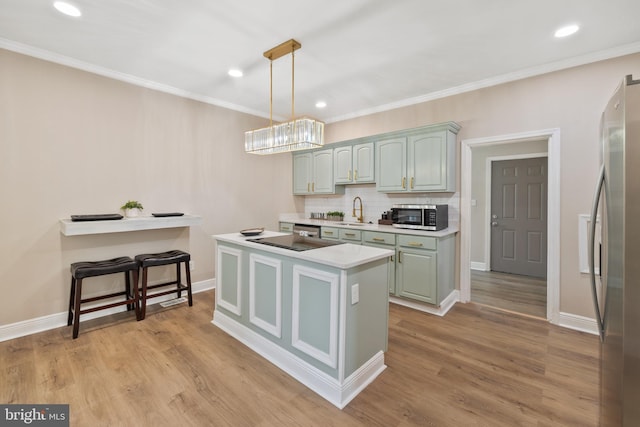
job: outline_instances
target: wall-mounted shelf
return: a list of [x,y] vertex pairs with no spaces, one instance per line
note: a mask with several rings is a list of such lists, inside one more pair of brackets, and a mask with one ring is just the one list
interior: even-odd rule
[[124,218],[120,220],[96,221],[83,221],[75,222],[70,219],[60,219],[60,232],[66,236],[97,234],[125,232],[167,228],[188,227],[201,224],[202,217],[198,216],[186,214],[182,216],[164,217],[158,217],[148,216],[132,218]]

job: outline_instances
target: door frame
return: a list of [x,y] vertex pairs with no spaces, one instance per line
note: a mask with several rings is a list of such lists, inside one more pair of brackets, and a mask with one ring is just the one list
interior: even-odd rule
[[547,318],[552,324],[559,324],[560,244],[560,128],[554,128],[517,133],[461,140],[461,172],[460,225],[460,302],[470,302],[471,286],[470,246],[471,238],[471,192],[472,148],[477,147],[547,139],[548,173],[547,214]]
[[[529,153],[527,154],[519,154],[500,156],[487,157],[485,171],[485,182],[486,186],[485,193],[485,208],[486,206],[485,219],[491,219],[492,186],[492,170],[493,162],[509,160],[517,160],[543,157],[548,159],[548,153]],[[485,236],[485,256],[484,263],[486,270],[484,271],[491,271],[491,221],[489,220],[485,222],[484,232]],[[548,203],[548,183],[547,185],[547,205]],[[548,261],[548,253],[547,255],[547,263]]]

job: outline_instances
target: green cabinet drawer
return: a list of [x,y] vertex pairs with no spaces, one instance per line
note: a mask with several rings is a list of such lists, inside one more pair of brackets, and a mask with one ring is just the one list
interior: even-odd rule
[[289,232],[289,233],[293,232],[293,223],[284,222],[280,222],[279,225],[280,232]]
[[362,231],[360,230],[345,229],[341,228],[340,230],[339,228],[339,236],[340,240],[354,241],[361,242],[362,238]]
[[367,243],[371,243],[383,245],[396,245],[396,235],[391,233],[387,233],[370,231],[363,231],[363,241]]
[[339,237],[339,228],[331,227],[321,227],[321,233],[320,237],[324,239],[336,239],[336,241]]
[[422,249],[437,250],[437,238],[433,237],[410,235],[398,234],[398,246],[411,248],[418,249]]

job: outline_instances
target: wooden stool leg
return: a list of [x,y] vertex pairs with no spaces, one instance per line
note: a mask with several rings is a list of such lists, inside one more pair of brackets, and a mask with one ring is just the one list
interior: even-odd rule
[[[125,278],[125,285],[126,299],[134,298],[133,297],[131,293],[131,286],[129,270],[124,272]],[[134,305],[132,304],[127,304],[127,311],[130,311],[134,309]]]
[[83,279],[78,279],[76,284],[75,295],[74,308],[73,331],[73,339],[76,339],[78,337],[79,329],[79,324],[81,303],[82,287],[82,283]]
[[187,283],[188,303],[190,307],[193,305],[192,294],[191,277],[188,262],[185,262],[185,267]]
[[73,316],[73,310],[75,298],[76,278],[72,277],[71,282],[70,298],[69,302],[68,315],[68,321],[67,326],[69,326],[72,324]]
[[142,270],[142,292],[141,290],[142,296],[141,301],[139,301],[141,316],[141,320],[146,317],[146,311],[147,289],[148,267],[143,267]]
[[181,263],[177,261],[176,266],[176,279],[177,293],[177,297],[180,298],[181,296],[182,291],[181,286]]
[[139,277],[139,273],[138,269],[132,271],[133,276],[134,304],[135,309],[136,313],[136,317],[137,321],[143,320],[144,318],[140,305],[140,299],[138,285]]

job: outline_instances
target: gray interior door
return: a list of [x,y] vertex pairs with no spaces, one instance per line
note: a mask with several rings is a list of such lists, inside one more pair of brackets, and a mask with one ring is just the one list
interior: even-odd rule
[[492,162],[491,202],[491,270],[501,272],[546,278],[547,260],[547,157],[500,161]]

